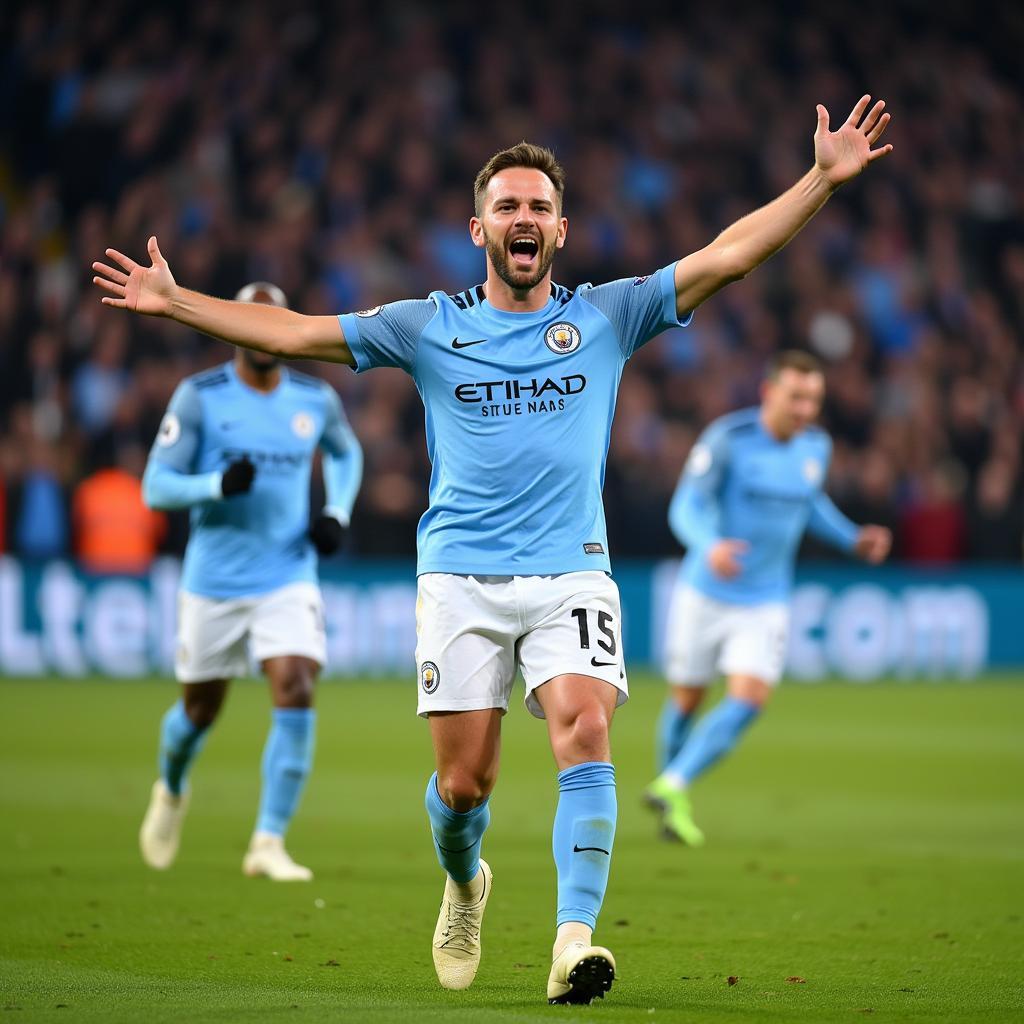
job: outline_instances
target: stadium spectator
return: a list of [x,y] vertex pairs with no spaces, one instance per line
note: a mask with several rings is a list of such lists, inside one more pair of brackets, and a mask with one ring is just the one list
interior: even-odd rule
[[9,498],[9,535],[13,552],[27,559],[41,561],[67,555],[69,530],[66,497],[58,466],[58,452],[53,446],[40,439],[29,436],[26,441],[27,449],[23,457],[16,453],[14,461],[23,461],[23,468],[12,477]]
[[907,503],[901,522],[901,551],[906,561],[928,564],[947,564],[962,558],[965,552],[967,536],[967,524],[963,501],[967,476],[959,463],[947,461],[929,468],[920,483],[919,493]]
[[968,521],[968,551],[971,559],[995,561],[1006,559],[1008,552],[1021,552],[1024,547],[1024,510],[1016,483],[1015,466],[1005,459],[993,459],[981,467],[977,479]]
[[75,555],[85,571],[98,574],[113,573],[138,575],[146,571],[155,555],[166,526],[164,514],[147,509],[142,499],[141,477],[145,458],[144,450],[135,444],[119,450],[117,465],[100,469],[79,483],[74,493],[72,507]]

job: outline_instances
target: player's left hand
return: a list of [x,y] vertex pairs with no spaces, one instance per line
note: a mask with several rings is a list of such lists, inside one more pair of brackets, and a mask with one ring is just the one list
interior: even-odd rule
[[879,100],[868,110],[871,97],[865,94],[855,106],[844,124],[834,132],[829,132],[829,113],[823,105],[817,105],[818,122],[814,137],[816,167],[835,188],[859,174],[868,164],[888,154],[893,148],[891,144],[873,148],[889,124],[890,114],[884,111],[884,101]]
[[892,546],[892,533],[888,528],[876,525],[864,525],[859,532],[854,547],[854,552],[861,558],[871,564],[879,564],[887,558]]
[[322,513],[313,522],[310,529],[310,537],[318,553],[322,556],[328,556],[334,554],[340,547],[344,539],[346,528],[339,520],[330,515]]

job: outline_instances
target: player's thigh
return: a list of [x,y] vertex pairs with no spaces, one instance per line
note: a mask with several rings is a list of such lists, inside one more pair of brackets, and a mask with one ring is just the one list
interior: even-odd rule
[[624,669],[621,633],[621,612],[618,588],[607,574],[597,571],[582,571],[550,577],[517,577],[521,600],[528,613],[527,627],[518,644],[518,660],[526,686],[526,706],[533,716],[544,718],[546,714],[534,691],[559,676],[583,676],[601,680],[615,689],[615,707],[628,700],[628,685]]
[[260,664],[272,659],[293,657],[308,659],[322,668],[326,660],[326,639],[322,598],[318,586],[307,581],[289,584],[254,598],[250,634],[251,653]]
[[177,646],[175,656],[175,676],[183,684],[205,683],[210,681],[230,679],[248,673],[247,639],[252,609],[246,599],[218,599],[181,591],[178,598]]
[[506,711],[515,672],[515,641],[520,632],[511,577],[470,576],[442,573],[430,573],[419,576],[416,614],[417,634],[418,697],[417,714],[424,716],[439,712],[463,712],[493,709]]
[[664,649],[664,672],[667,682],[676,688],[699,688],[708,686],[716,677],[722,647],[724,619],[730,608],[685,584],[676,586],[670,603],[666,621]]
[[784,671],[790,618],[788,607],[780,602],[754,606],[737,606],[731,612],[719,667],[728,677],[749,677],[773,686],[777,685]]

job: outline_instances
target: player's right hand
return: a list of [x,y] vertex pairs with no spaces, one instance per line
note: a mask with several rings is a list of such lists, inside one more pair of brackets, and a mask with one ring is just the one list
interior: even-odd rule
[[870,564],[877,565],[884,561],[889,555],[892,545],[892,533],[887,527],[876,525],[865,525],[859,530],[854,547],[854,552]]
[[148,315],[167,316],[171,313],[172,300],[177,286],[166,261],[160,252],[156,237],[151,235],[148,242],[148,252],[152,262],[151,267],[144,267],[127,256],[112,248],[105,249],[106,256],[122,269],[99,262],[92,263],[92,269],[97,273],[92,282],[107,293],[101,300],[103,304]]
[[737,539],[724,539],[715,543],[708,551],[707,558],[712,571],[721,578],[729,579],[734,578],[740,574],[743,568],[740,559],[749,549],[749,544],[745,541]]
[[256,470],[254,464],[245,456],[244,456],[228,465],[222,476],[221,485],[222,496],[226,498],[234,495],[246,493],[251,489]]

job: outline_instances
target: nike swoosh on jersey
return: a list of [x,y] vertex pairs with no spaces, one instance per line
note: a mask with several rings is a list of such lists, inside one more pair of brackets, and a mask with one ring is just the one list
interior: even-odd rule
[[606,667],[613,666],[618,663],[614,661],[599,661],[595,658],[592,657],[591,662],[592,667]]
[[606,855],[610,856],[609,851],[596,847],[580,847],[574,843],[573,853],[592,851],[604,853]]
[[460,342],[457,335],[451,342],[453,349],[460,349],[484,343],[489,339],[482,339],[466,342]]

